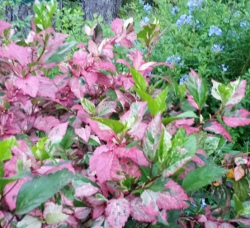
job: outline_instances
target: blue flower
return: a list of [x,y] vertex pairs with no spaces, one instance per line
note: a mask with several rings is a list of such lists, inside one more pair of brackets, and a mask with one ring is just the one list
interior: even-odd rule
[[149,19],[146,15],[144,18],[143,17],[141,23],[145,24],[145,25],[149,24]]
[[152,8],[152,6],[151,5],[147,3],[147,4],[143,6],[144,10],[148,12],[150,12]]
[[192,23],[193,16],[192,15],[188,15],[188,17],[185,13],[183,16],[182,14],[178,20],[177,21],[177,25],[179,29],[181,25],[186,23],[187,24],[191,25]]
[[219,52],[223,50],[224,48],[225,47],[219,44],[214,44],[211,49],[211,50],[215,52]]
[[187,79],[188,75],[186,74],[185,74],[180,78],[179,85],[180,85],[184,83]]
[[187,4],[189,8],[189,13],[192,14],[192,12],[193,12],[195,8],[197,8],[202,4],[202,0],[189,0]]
[[229,67],[224,64],[221,65],[223,71],[226,72],[227,71]]
[[209,30],[209,36],[215,35],[220,36],[222,35],[222,31],[219,27],[215,26],[211,26]]
[[166,61],[166,62],[174,65],[183,66],[184,62],[185,61],[181,61],[181,57],[178,55],[173,55],[169,57],[168,57]]
[[241,21],[243,22],[240,22],[240,27],[245,28],[249,27],[249,23],[245,21]]
[[203,25],[197,20],[195,20],[195,27],[197,30],[203,27]]
[[201,202],[200,209],[202,209],[208,204],[205,203],[205,199],[203,198],[201,198]]
[[179,10],[180,9],[176,6],[174,6],[171,11],[171,12],[174,16]]

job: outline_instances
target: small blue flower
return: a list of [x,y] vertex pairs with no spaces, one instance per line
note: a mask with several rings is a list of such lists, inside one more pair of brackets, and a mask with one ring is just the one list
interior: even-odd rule
[[177,21],[177,25],[179,29],[181,25],[186,23],[187,24],[191,25],[193,21],[191,20],[193,20],[193,16],[192,15],[188,15],[188,17],[185,13],[183,16],[182,14],[178,20]]
[[180,9],[176,6],[174,6],[171,11],[171,12],[174,16],[179,10]]
[[197,20],[195,20],[195,27],[197,30],[203,27],[203,25]]
[[225,47],[219,44],[214,44],[211,49],[211,50],[215,52],[219,52],[223,50],[224,48]]
[[185,74],[180,78],[179,85],[180,85],[184,83],[187,79],[188,75],[186,74]]
[[202,198],[201,201],[200,209],[203,209],[207,204],[206,205],[205,200],[206,199]]
[[220,36],[222,35],[222,31],[219,27],[215,26],[211,26],[209,30],[209,36],[215,35]]
[[181,57],[178,55],[173,55],[169,57],[168,57],[166,61],[166,62],[174,65],[183,66],[184,62],[185,61],[181,61]]
[[249,27],[249,23],[245,21],[241,21],[243,22],[240,22],[240,27],[245,28]]
[[229,67],[224,64],[221,65],[223,71],[226,72],[227,71]]
[[144,18],[143,17],[141,22],[146,25],[149,24],[149,20],[150,21],[148,17],[146,15]]
[[152,6],[151,5],[147,3],[147,4],[143,6],[144,10],[148,12],[150,12],[152,8]]
[[150,72],[145,75],[150,77],[152,74],[152,72]]
[[202,0],[189,0],[187,4],[189,8],[189,13],[192,14],[192,12],[193,12],[195,8],[200,8],[198,7],[202,4]]

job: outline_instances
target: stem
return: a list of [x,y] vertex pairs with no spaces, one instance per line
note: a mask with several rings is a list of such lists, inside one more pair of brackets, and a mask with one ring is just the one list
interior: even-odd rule
[[146,185],[154,181],[162,175],[158,175],[153,178],[147,181],[141,185],[137,186],[134,190],[137,190],[144,187]]

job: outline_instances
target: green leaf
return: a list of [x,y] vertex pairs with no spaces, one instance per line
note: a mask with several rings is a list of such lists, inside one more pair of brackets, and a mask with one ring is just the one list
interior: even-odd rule
[[130,71],[135,82],[135,86],[142,91],[145,92],[147,88],[147,84],[145,79],[139,72],[132,68],[130,68]]
[[168,158],[169,153],[168,152],[171,148],[172,147],[171,136],[166,130],[164,127],[162,130],[162,133],[158,148],[157,153],[157,157],[160,164],[164,166]]
[[59,63],[63,61],[64,59],[75,45],[76,45],[76,42],[74,41],[70,41],[72,42],[65,43],[62,45],[50,56],[49,57],[45,63],[45,64],[54,63]]
[[248,181],[244,178],[241,179],[237,181],[233,181],[233,187],[235,194],[241,202],[245,201],[248,197],[249,186]]
[[172,175],[184,166],[186,162],[187,162],[193,158],[191,157],[194,157],[197,147],[196,138],[194,135],[187,136],[185,130],[182,128],[180,128],[172,141],[172,147],[169,151],[167,155],[166,161],[165,168],[162,173],[163,176],[168,176]]
[[228,172],[228,170],[221,168],[217,166],[214,163],[210,162],[206,165],[206,166],[195,169],[188,173],[188,174],[184,180],[183,181],[182,187],[187,191],[192,191],[197,190],[209,184],[210,184],[217,179],[218,179],[224,175]]
[[100,186],[94,182],[87,178],[81,175],[77,174],[74,180],[74,181],[78,181],[78,185],[79,183],[78,187],[81,187],[83,184],[88,183],[89,183],[94,186],[98,188],[100,188]]
[[237,196],[237,195],[234,194],[233,197],[233,201],[234,201],[237,214],[238,214],[239,211],[243,210],[243,206],[242,203]]
[[81,103],[82,107],[90,114],[93,115],[95,112],[95,106],[92,102],[85,98],[82,98]]
[[0,161],[3,161],[8,160],[12,158],[12,155],[11,150],[13,146],[17,146],[18,145],[15,138],[13,137],[9,138],[8,138],[3,141],[0,141],[0,149],[1,147],[0,154]]
[[159,106],[151,96],[145,92],[139,89],[134,87],[134,89],[138,94],[141,98],[143,100],[148,102],[148,108],[150,112],[153,115],[151,116],[155,116],[160,110]]
[[73,203],[74,207],[87,207],[87,205],[82,201],[75,199],[74,198]]
[[93,120],[101,123],[111,128],[114,132],[118,134],[118,133],[122,132],[125,128],[125,127],[120,121],[116,120],[101,118],[92,118]]
[[187,111],[178,115],[176,116],[179,118],[198,118],[198,116],[192,111]]
[[165,111],[166,107],[167,91],[168,93],[167,86],[157,97],[155,100],[156,104],[157,102],[158,107],[158,111],[162,112]]
[[250,201],[246,201],[242,204],[243,208],[244,209],[241,209],[238,213],[238,215],[243,216],[245,216],[250,217]]
[[47,176],[42,176],[34,179],[25,183],[21,188],[18,193],[16,204],[16,214],[22,215],[27,213],[39,206],[50,198],[54,196],[60,189],[69,183],[70,183],[74,176],[73,174],[66,169],[61,170]]
[[46,141],[50,138],[46,137],[41,138],[32,148],[32,151],[35,157],[36,158],[40,160],[41,161],[43,161],[49,158],[50,158],[50,156],[45,147],[45,145]]
[[108,199],[103,196],[102,194],[98,193],[95,195],[95,199],[96,198],[100,201],[104,202],[108,202]]

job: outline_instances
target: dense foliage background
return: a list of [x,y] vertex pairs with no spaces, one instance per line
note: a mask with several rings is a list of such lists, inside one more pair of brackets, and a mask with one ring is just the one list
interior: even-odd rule
[[250,227],[250,162],[249,151],[250,99],[250,2],[243,0],[234,1],[228,0],[124,0],[116,13],[121,19],[102,16],[93,11],[93,20],[87,20],[83,10],[85,1],[50,1],[33,4],[29,2],[2,0],[0,4],[0,194],[0,217],[1,227],[103,227],[107,228],[132,227],[206,227],[243,227]]

